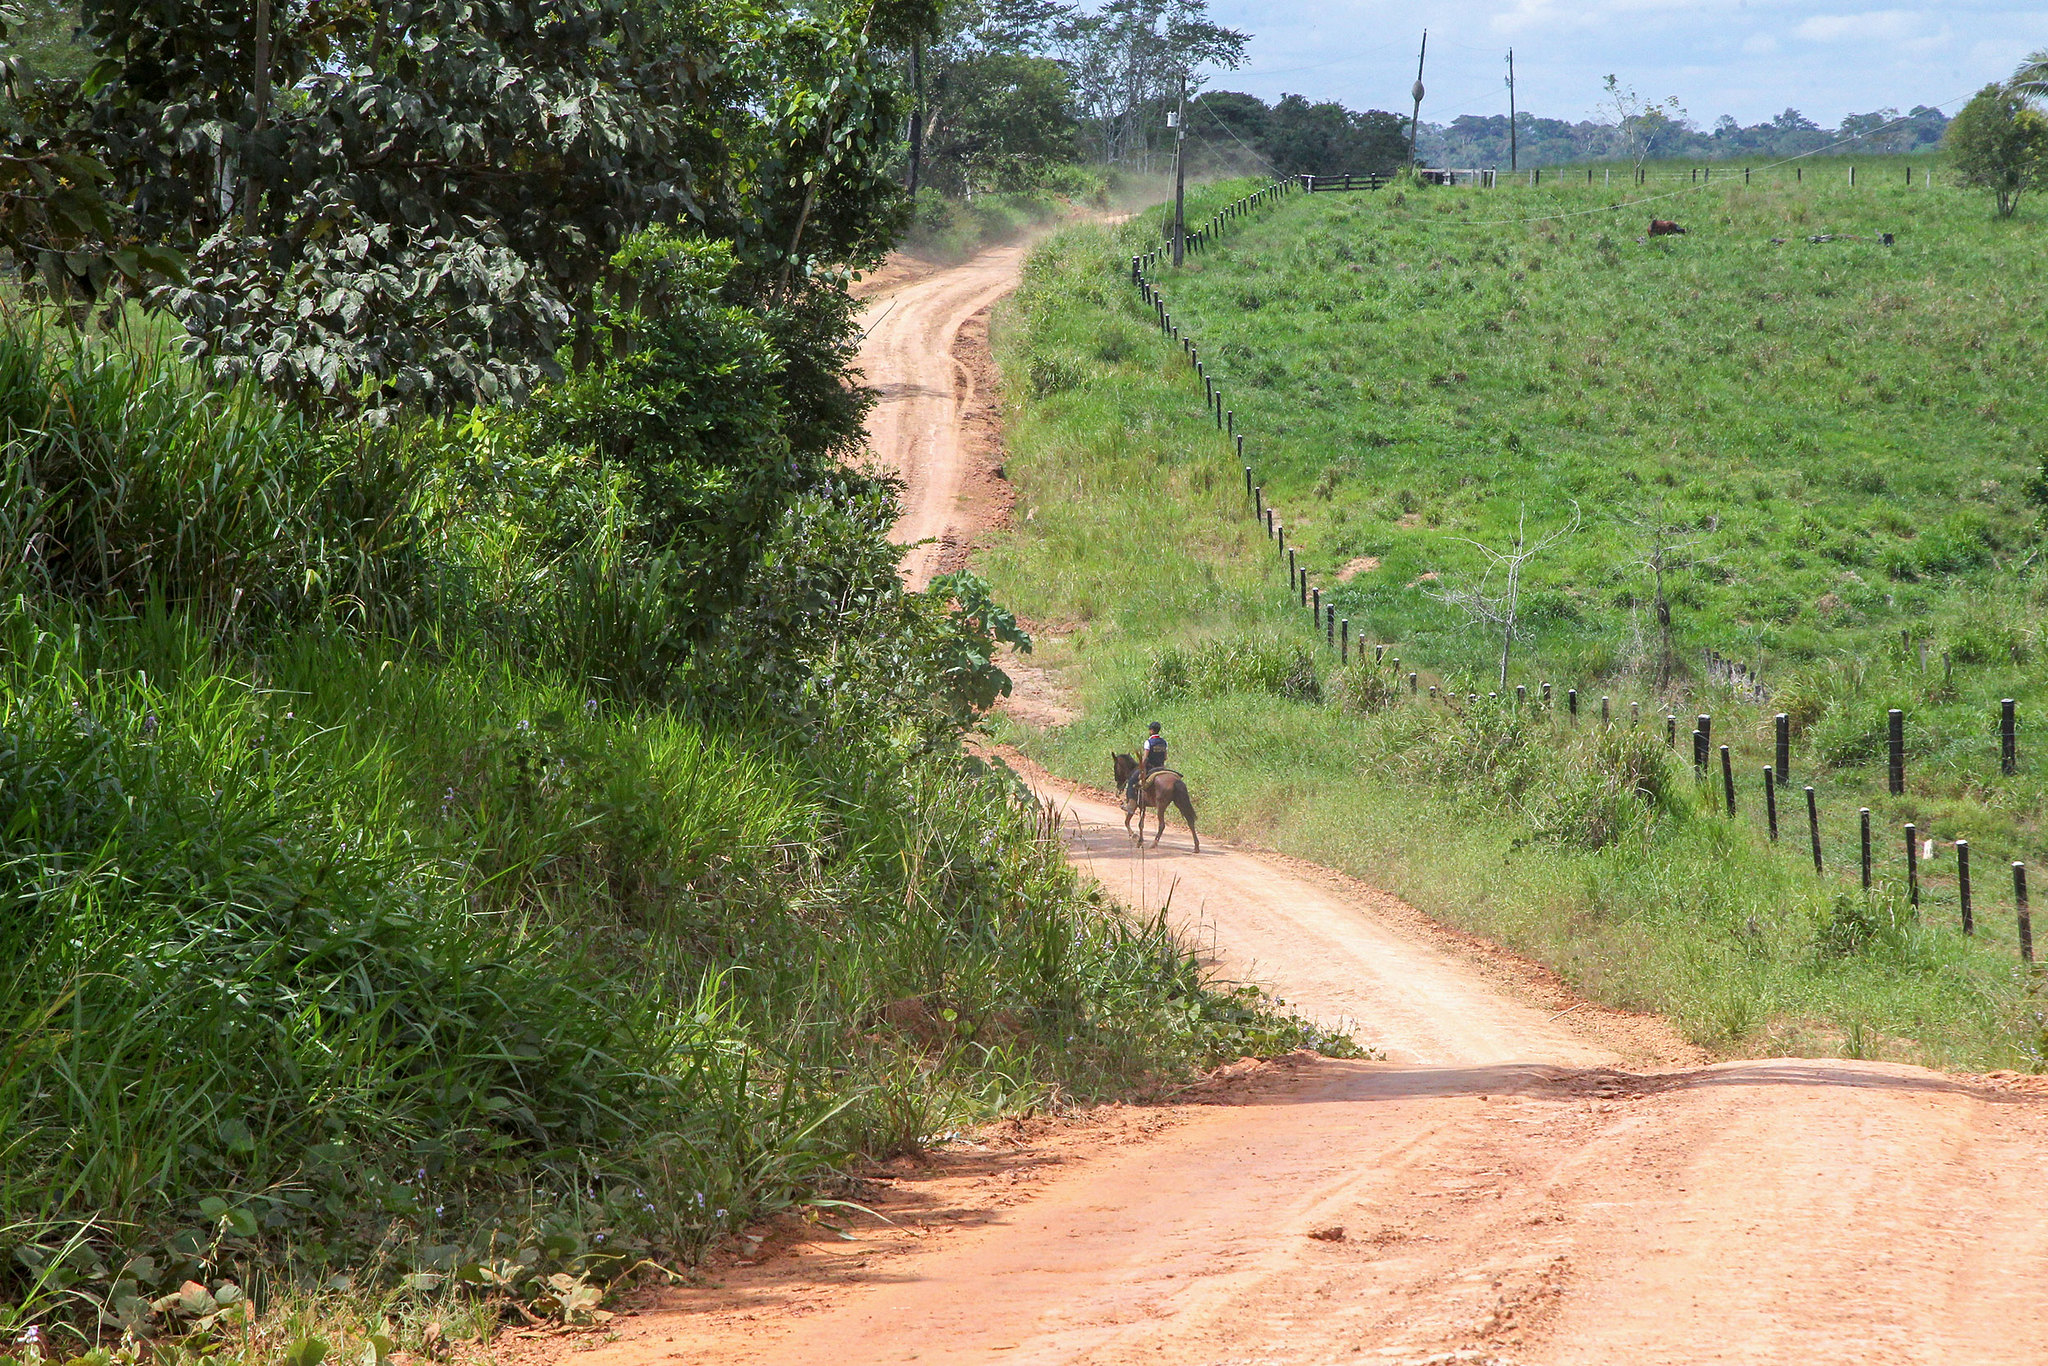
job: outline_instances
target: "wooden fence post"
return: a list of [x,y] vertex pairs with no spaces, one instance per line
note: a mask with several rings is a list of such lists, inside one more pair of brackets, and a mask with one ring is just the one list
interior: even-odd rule
[[1526,686],[1517,684],[1515,690],[1515,694],[1516,706],[1518,711],[1522,710],[1525,706],[1526,702]]
[[1818,830],[1816,797],[1814,788],[1810,784],[1804,788],[1809,824],[1811,854],[1816,874],[1820,874],[1823,870],[1820,838]]
[[1568,689],[1567,696],[1568,710],[1571,723],[1575,727],[1578,713],[1578,695],[1576,689]]
[[2017,766],[2016,725],[2016,701],[2011,698],[2001,699],[2000,735],[2001,753],[2001,772],[2006,776],[2015,775]]
[[1600,711],[1602,728],[1606,729],[1610,727],[1610,700],[1608,695],[1602,695]]
[[1666,714],[1667,748],[1675,751],[1675,714]]
[[1763,768],[1763,785],[1766,802],[1769,837],[1774,844],[1779,838],[1778,816],[1775,791],[1776,783],[1773,767],[1768,765]]
[[1723,743],[1719,748],[1727,814],[1732,819],[1736,814],[1736,798],[1734,780],[1732,774],[1731,747]]
[[1904,795],[1904,763],[1903,712],[1899,709],[1891,709],[1888,713],[1888,782],[1890,794],[1895,796]]
[[1969,841],[1959,839],[1956,844],[1961,923],[1962,932],[1967,936],[1973,933],[1969,854]]
[[1408,679],[1410,686],[1411,696],[1417,693],[1419,685],[1417,673],[1411,671],[1408,675]]
[[1340,654],[1340,663],[1348,664],[1349,648],[1349,624],[1348,619],[1343,619],[1341,623],[1341,634],[1342,644]]
[[1868,891],[1872,885],[1871,813],[1869,808],[1861,808],[1860,814],[1861,858],[1861,882],[1864,890]]
[[1789,782],[1790,739],[1788,714],[1779,713],[1774,717],[1775,739],[1775,765],[1777,782],[1782,785]]
[[2033,961],[2031,925],[2024,864],[2016,860],[2012,865],[2013,872],[2016,916],[2019,939],[2020,953],[2023,963],[2031,965]]
[[1916,825],[1909,823],[1904,826],[1909,906],[1916,909],[1919,904],[1919,879],[1918,868],[1919,852]]

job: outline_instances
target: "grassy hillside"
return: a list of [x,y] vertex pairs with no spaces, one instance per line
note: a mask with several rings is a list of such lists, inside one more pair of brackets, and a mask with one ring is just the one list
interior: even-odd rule
[[[1853,191],[1840,165],[1717,183],[1613,212],[1614,193],[1578,184],[1287,197],[1157,282],[1247,437],[1246,458],[1326,604],[1428,685],[1482,697],[1478,710],[1396,700],[1388,671],[1337,671],[1245,498],[1242,468],[1203,410],[1201,385],[1128,283],[1129,256],[1156,244],[1154,221],[1066,234],[1040,250],[999,340],[1018,406],[1010,438],[1024,521],[985,563],[998,588],[1039,622],[1084,694],[1086,720],[1026,745],[1083,777],[1146,716],[1164,719],[1212,820],[1387,881],[1432,909],[1542,956],[1609,998],[1669,1011],[1714,1047],[1870,1052],[1985,1065],[2039,1060],[2031,984],[2016,973],[2008,859],[2038,857],[2048,754],[2023,731],[2019,775],[1998,773],[1997,699],[2017,696],[2023,718],[2048,701],[2031,665],[2041,644],[2039,337],[2025,323],[2048,293],[2041,220],[1995,221],[1986,201],[1864,162]],[[1501,641],[1439,595],[1476,582],[1484,558],[1465,538],[1504,549],[1524,515],[1532,537],[1571,523],[1578,529],[1528,565],[1507,687],[1580,689],[1587,715],[1576,732],[1557,714],[1490,712]],[[1794,783],[1816,785],[1828,878],[1806,864],[1798,785],[1780,799],[1788,839],[1768,847],[1759,780],[1774,712],[1792,718]],[[1903,907],[1902,826],[1974,845],[1979,934],[1957,934],[1952,850],[1924,871],[1922,915]],[[1696,711],[1733,747],[1741,810],[1731,822],[1685,760]],[[1675,762],[1656,733],[1600,739],[1592,718],[1604,693],[1618,718],[1681,716]],[[1881,739],[1889,707],[1907,713],[1908,795],[1885,796]],[[1872,806],[1880,886],[1871,900],[1855,891],[1856,808]],[[1759,703],[1703,669],[1708,649],[1748,664],[1767,691]],[[1648,563],[1662,540],[1672,635],[1667,664]],[[1651,213],[1685,222],[1687,236],[1637,241]]]

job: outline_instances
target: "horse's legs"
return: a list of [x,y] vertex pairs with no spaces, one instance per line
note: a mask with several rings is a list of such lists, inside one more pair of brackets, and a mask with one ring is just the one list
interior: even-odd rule
[[[1200,847],[1198,834],[1196,830],[1195,812],[1191,800],[1184,794],[1176,795],[1175,803],[1188,825],[1195,852],[1199,853]],[[1163,806],[1162,808],[1162,826],[1163,824]]]
[[1163,835],[1167,805],[1167,800],[1162,794],[1156,806],[1157,824],[1153,839],[1153,847],[1157,848]]

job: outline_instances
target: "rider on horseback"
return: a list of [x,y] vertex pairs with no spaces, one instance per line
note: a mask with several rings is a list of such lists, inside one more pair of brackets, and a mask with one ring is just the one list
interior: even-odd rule
[[1149,723],[1147,735],[1140,748],[1140,764],[1129,780],[1128,791],[1134,801],[1139,785],[1143,778],[1166,767],[1167,757],[1167,742],[1161,732],[1161,724],[1155,721]]

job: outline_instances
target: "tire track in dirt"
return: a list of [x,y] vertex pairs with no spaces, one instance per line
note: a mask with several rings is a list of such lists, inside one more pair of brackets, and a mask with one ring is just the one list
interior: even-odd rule
[[[897,541],[911,545],[902,563],[906,585],[919,590],[937,575],[963,566],[977,532],[1000,523],[1008,508],[991,402],[993,368],[987,361],[987,312],[1015,287],[1025,245],[1013,244],[987,250],[962,265],[909,276],[870,295],[864,317],[865,331],[857,366],[880,396],[868,420],[869,445],[877,460],[904,480],[904,513],[894,531]],[[979,344],[962,357],[963,333]]]
[[[2048,1106],[2038,1079],[1957,1077],[1891,1064],[1789,1059],[1705,1065],[1661,1023],[1578,1002],[1553,976],[1330,871],[1211,839],[1197,856],[1176,826],[1158,850],[1134,848],[1111,799],[1017,765],[1060,810],[1073,857],[1137,912],[1168,911],[1224,974],[1267,984],[1305,1015],[1354,1028],[1387,1062],[1293,1059],[1156,1107],[1114,1107],[1079,1123],[1012,1123],[875,1174],[859,1193],[896,1223],[858,1222],[844,1237],[790,1226],[698,1287],[666,1292],[580,1360],[596,1366],[673,1362],[1326,1363],[1332,1361],[1557,1363],[2013,1363],[2048,1361],[2048,1221],[2033,1213],[2034,1178],[2048,1149]],[[976,503],[962,493],[1001,457],[944,433],[961,408],[952,352],[962,327],[1010,287],[1019,252],[1006,249],[898,288],[894,330],[875,325],[863,362],[885,396],[871,426],[878,454],[906,475],[909,506],[900,537],[941,536],[906,564],[913,583],[973,543]]]

